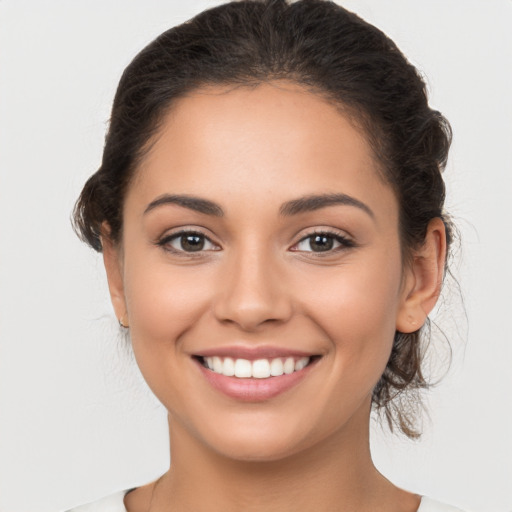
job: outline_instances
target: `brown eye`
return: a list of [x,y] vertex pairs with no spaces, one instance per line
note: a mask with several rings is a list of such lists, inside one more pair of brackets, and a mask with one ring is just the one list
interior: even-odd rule
[[181,245],[181,249],[188,252],[193,252],[200,251],[204,248],[205,244],[205,238],[202,236],[194,234],[188,234],[184,235],[181,235],[178,240],[179,244]]
[[316,235],[311,237],[309,243],[312,251],[317,252],[330,251],[334,246],[334,241],[333,237],[325,235]]
[[217,246],[202,233],[189,231],[183,231],[166,237],[165,237],[157,243],[167,250],[178,253],[196,253],[204,251],[212,251],[219,250],[219,247]]
[[327,232],[325,233],[315,233],[305,237],[296,244],[292,249],[293,251],[320,253],[332,251],[333,252],[344,248],[353,247],[354,243],[350,240],[338,234],[332,234]]

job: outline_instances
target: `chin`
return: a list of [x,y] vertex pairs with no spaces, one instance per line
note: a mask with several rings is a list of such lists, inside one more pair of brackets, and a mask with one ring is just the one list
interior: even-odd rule
[[302,451],[303,447],[298,446],[289,440],[279,439],[263,439],[259,440],[251,439],[240,439],[223,443],[216,443],[213,447],[218,454],[229,459],[242,462],[253,462],[257,463],[272,462],[282,460]]
[[206,432],[203,440],[212,450],[220,455],[233,460],[249,462],[275,462],[293,456],[306,450],[315,445],[320,444],[328,437],[330,433],[307,423],[305,419],[288,423],[282,420],[276,422],[276,418],[263,417],[258,420],[245,418],[245,421],[232,422],[230,426],[220,423]]

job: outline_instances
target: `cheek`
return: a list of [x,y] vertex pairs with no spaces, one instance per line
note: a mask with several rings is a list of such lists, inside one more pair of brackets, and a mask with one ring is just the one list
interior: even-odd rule
[[145,260],[143,265],[139,264],[142,259],[133,258],[124,265],[126,270],[124,278],[127,308],[130,321],[130,334],[134,355],[141,372],[151,390],[170,412],[185,410],[189,407],[182,389],[190,385],[186,371],[190,364],[189,357],[183,349],[188,333],[199,325],[208,313],[213,280],[203,273],[195,271],[192,267],[182,268]]
[[184,334],[198,325],[209,309],[210,298],[212,291],[212,279],[204,272],[198,272],[191,267],[180,268],[146,258],[136,258],[136,252],[132,251],[130,260],[126,261],[124,278],[126,302],[130,323],[130,333],[135,356],[142,373],[155,394],[159,396],[158,387],[171,375],[178,375],[184,354],[182,348]]
[[170,332],[174,332],[178,339],[180,330],[186,326],[192,324],[208,306],[208,299],[211,288],[211,279],[207,272],[203,271],[199,272],[192,267],[170,265],[163,263],[156,258],[138,258],[132,253],[132,258],[125,263],[125,269],[124,282],[127,307],[133,331],[142,331],[154,334],[159,339],[158,333],[167,338]]
[[340,267],[334,274],[317,280],[321,290],[309,304],[311,315],[315,317],[318,324],[322,327],[333,346],[334,359],[341,375],[350,376],[353,380],[378,381],[387,363],[391,350],[396,328],[396,319],[400,304],[400,296],[399,292],[401,275],[400,258],[390,254],[388,258],[382,258],[378,260],[366,259],[355,264]]

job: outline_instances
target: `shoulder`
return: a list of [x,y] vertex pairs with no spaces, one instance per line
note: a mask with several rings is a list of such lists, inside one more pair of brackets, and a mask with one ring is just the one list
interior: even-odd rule
[[460,509],[450,505],[444,504],[434,500],[427,497],[423,497],[419,508],[417,512],[464,512]]
[[69,510],[66,512],[126,512],[126,509],[124,505],[124,498],[129,489],[117,492],[93,502],[76,507]]

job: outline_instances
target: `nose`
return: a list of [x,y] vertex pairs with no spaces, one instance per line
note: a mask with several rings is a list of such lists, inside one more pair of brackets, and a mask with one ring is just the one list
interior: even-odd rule
[[291,298],[287,292],[283,271],[271,256],[262,251],[257,252],[249,250],[231,258],[226,263],[226,268],[222,277],[222,287],[214,306],[214,313],[217,319],[223,323],[235,324],[243,331],[254,331],[263,325],[284,323],[291,317],[293,311]]

